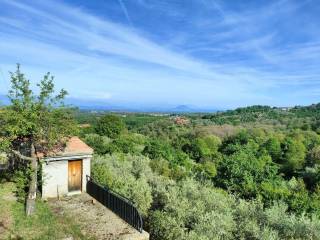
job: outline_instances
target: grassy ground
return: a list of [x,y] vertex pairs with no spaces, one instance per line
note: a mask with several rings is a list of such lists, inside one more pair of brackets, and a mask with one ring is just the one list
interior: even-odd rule
[[36,214],[31,217],[26,217],[24,211],[24,204],[17,201],[14,195],[15,185],[12,183],[0,183],[0,239],[19,239],[47,240],[51,239],[57,240],[66,238],[79,239],[83,240],[92,238],[87,237],[82,234],[78,225],[74,223],[74,221],[64,214],[57,215],[49,209],[47,203],[39,200],[37,203],[37,207]]

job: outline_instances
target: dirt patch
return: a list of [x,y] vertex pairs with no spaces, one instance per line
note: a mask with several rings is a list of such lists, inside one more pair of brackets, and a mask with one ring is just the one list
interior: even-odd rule
[[77,222],[81,227],[81,232],[86,235],[93,236],[97,239],[115,240],[116,239],[148,239],[148,237],[142,237],[147,235],[147,233],[142,234],[128,224],[108,209],[99,203],[93,200],[89,195],[85,194],[81,194],[64,198],[60,200],[49,200],[49,204],[53,212],[60,215],[66,214],[77,221]]

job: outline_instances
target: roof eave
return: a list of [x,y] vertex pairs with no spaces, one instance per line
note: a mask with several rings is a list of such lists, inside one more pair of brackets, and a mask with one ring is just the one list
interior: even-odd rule
[[69,160],[74,160],[79,159],[90,158],[92,157],[92,153],[78,153],[76,154],[68,154],[53,156],[49,157],[45,157],[44,156],[43,161],[48,162],[56,161]]

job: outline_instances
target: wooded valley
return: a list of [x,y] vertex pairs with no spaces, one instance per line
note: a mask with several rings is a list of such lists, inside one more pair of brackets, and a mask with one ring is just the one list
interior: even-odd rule
[[109,114],[94,112],[78,112],[76,117],[81,125],[80,135],[96,152],[92,173],[95,179],[128,197],[133,200],[143,214],[146,226],[153,239],[317,239],[320,235],[320,167],[320,104],[306,107],[282,108],[273,108],[266,106],[255,106],[211,114],[162,115],[125,113]]

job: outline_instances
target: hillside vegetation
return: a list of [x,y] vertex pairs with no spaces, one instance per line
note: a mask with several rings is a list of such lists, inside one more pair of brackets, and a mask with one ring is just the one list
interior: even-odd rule
[[308,107],[282,108],[273,108],[265,106],[254,106],[213,114],[193,114],[181,116],[162,116],[134,114],[116,114],[86,113],[86,117],[91,125],[81,129],[81,136],[96,152],[92,168],[92,174],[94,178],[133,200],[145,218],[145,226],[154,239],[320,239],[320,140],[319,129],[320,105],[313,105]]
[[35,197],[41,188],[39,162],[35,152],[48,153],[62,146],[68,137],[77,134],[89,145],[94,148],[96,154],[92,163],[92,176],[98,181],[132,200],[144,218],[144,226],[154,240],[217,239],[320,239],[320,104],[305,107],[283,108],[274,108],[266,106],[254,106],[211,114],[141,114],[123,113],[113,114],[102,112],[79,111],[66,107],[63,103],[63,99],[67,92],[63,90],[55,96],[53,79],[48,72],[39,83],[39,96],[30,88],[30,82],[20,70],[19,64],[15,73],[11,73],[11,89],[9,93],[11,105],[2,107],[0,113],[0,134],[1,166],[6,165],[4,158],[16,159],[15,168],[0,175],[0,179],[14,182],[15,201],[8,201],[8,195],[13,189],[6,190],[9,183],[0,186],[0,208],[4,209],[0,227],[5,230],[9,239],[11,233],[18,234],[25,239],[51,239],[70,234],[81,239],[85,238],[70,221],[64,222],[47,208],[47,204]]

